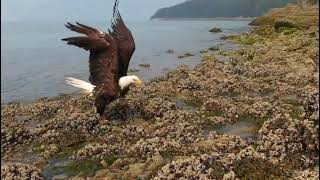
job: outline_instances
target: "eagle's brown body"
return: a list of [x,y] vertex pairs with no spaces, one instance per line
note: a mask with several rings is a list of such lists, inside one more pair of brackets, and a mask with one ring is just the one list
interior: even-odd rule
[[86,35],[87,36],[65,38],[63,41],[67,41],[67,44],[76,46],[90,51],[89,62],[89,67],[90,75],[89,80],[92,85],[96,86],[94,90],[95,98],[95,104],[97,108],[97,112],[101,115],[108,104],[119,97],[119,93],[123,96],[128,90],[128,88],[121,91],[118,83],[120,78],[127,75],[128,66],[132,55],[135,49],[135,44],[131,33],[124,23],[118,11],[118,0],[116,0],[113,15],[114,21],[112,24],[112,30],[109,30],[109,34],[97,30],[97,29],[78,23],[75,25],[68,23],[66,27],[73,31]]

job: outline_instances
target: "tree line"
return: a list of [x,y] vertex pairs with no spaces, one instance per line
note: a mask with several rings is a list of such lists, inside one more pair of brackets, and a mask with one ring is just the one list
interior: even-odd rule
[[282,7],[290,3],[294,4],[298,3],[302,7],[306,5],[313,4],[318,4],[320,0],[188,0],[184,2],[177,5],[165,8],[159,9],[150,19],[159,18],[199,18],[222,17],[240,17],[238,16],[247,17],[256,17],[262,15],[272,8]]

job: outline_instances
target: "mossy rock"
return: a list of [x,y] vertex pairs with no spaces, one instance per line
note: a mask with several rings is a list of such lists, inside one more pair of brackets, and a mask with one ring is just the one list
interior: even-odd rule
[[225,40],[229,40],[237,42],[244,45],[251,45],[257,42],[259,42],[263,41],[263,38],[259,36],[253,34],[243,33],[244,34],[236,35],[232,35],[224,37],[222,38]]
[[74,162],[66,169],[69,169],[69,171],[74,172],[76,175],[81,176],[87,177],[92,176],[94,176],[96,171],[101,170],[103,167],[99,162],[91,160],[85,160],[83,161],[78,162]]
[[42,144],[38,144],[33,146],[33,151],[38,152],[36,153],[41,153],[45,151],[45,148],[46,146]]
[[284,169],[278,165],[275,165],[263,159],[249,158],[244,158],[246,159],[237,160],[234,165],[235,169],[235,173],[237,177],[243,180],[256,179],[266,180],[281,179],[288,179],[289,175],[288,171]]
[[119,158],[114,156],[110,156],[112,157],[109,157],[100,162],[103,166],[108,167],[112,166],[114,162],[116,162]]
[[247,45],[251,45],[257,42],[258,40],[258,39],[252,36],[248,35],[242,35],[244,36],[239,36],[236,38],[236,42],[237,41],[242,44]]
[[285,35],[289,35],[297,31],[296,30],[295,28],[289,28],[281,27],[281,29],[280,27],[278,31],[283,34]]
[[216,33],[222,32],[223,31],[219,28],[215,27],[211,29],[210,28],[209,32]]
[[175,152],[168,150],[161,153],[162,158],[163,158],[168,161],[170,162],[173,158],[174,157],[174,153]]
[[280,32],[284,30],[293,29],[291,28],[296,28],[296,25],[294,23],[287,21],[275,21],[273,27],[274,25],[274,30],[275,28],[276,32]]
[[264,17],[260,17],[256,18],[249,23],[249,25],[254,26],[259,26],[272,25],[274,23],[274,19],[270,17],[262,16]]
[[275,34],[273,29],[272,28],[264,27],[258,27],[260,28],[255,28],[253,31],[254,34],[264,37],[271,37]]

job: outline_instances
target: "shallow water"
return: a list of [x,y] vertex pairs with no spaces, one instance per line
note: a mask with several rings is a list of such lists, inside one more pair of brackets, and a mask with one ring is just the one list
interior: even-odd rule
[[[88,52],[87,52],[76,47],[68,46],[59,39],[75,35],[63,26],[64,22],[48,22],[40,23],[25,22],[23,23],[2,23],[1,32],[1,80],[2,84],[1,91],[1,103],[7,103],[13,101],[28,101],[37,99],[44,96],[50,97],[62,94],[69,94],[74,93],[78,90],[64,83],[64,76],[71,76],[85,80],[88,80]],[[137,48],[131,61],[130,68],[140,70],[134,73],[138,75],[145,81],[147,81],[161,75],[168,70],[173,69],[182,64],[193,66],[200,62],[200,50],[207,49],[212,46],[219,45],[221,49],[231,49],[238,46],[234,44],[227,43],[219,39],[223,36],[247,31],[249,28],[248,24],[249,20],[229,20],[208,19],[204,20],[155,21],[137,22],[127,22],[134,36]],[[109,24],[105,22],[100,23],[82,22],[100,29],[106,31]],[[223,33],[209,33],[208,30],[213,27],[218,27],[222,29]],[[176,57],[187,52],[194,54],[196,56],[180,59]],[[150,64],[151,68],[144,68],[139,66],[139,64]],[[166,52],[169,49],[173,49],[175,53],[171,54]]]
[[[54,177],[67,177],[74,176],[84,171],[94,172],[94,170],[86,169],[81,169],[81,167],[85,165],[98,166],[98,163],[93,161],[88,163],[89,162],[73,162],[70,158],[73,152],[84,146],[86,144],[80,144],[73,147],[67,147],[61,152],[48,159],[47,160],[47,165],[43,169],[42,173],[46,179],[51,179]],[[45,159],[40,156],[40,152],[32,148],[33,146],[28,145],[26,146],[18,146],[15,150],[13,154],[9,157],[5,159],[1,159],[1,166],[8,164],[21,163],[28,164],[32,164],[40,161]]]
[[176,106],[181,109],[189,112],[194,112],[198,111],[199,108],[198,105],[197,105],[193,103],[184,101],[184,100],[177,99],[175,102]]
[[217,125],[209,126],[205,128],[204,135],[207,136],[211,131],[215,131],[219,134],[226,134],[235,136],[239,136],[245,139],[251,140],[255,138],[256,136],[256,128],[258,124],[258,120],[255,119],[250,117],[240,117],[239,120],[233,123],[221,124]]
[[246,139],[249,138],[254,138],[255,134],[254,133],[255,124],[247,121],[240,120],[236,122],[231,124],[227,124],[218,128],[214,129],[220,134],[226,134],[230,135],[239,136]]
[[76,173],[69,170],[68,172],[68,166],[71,162],[68,156],[58,156],[50,159],[48,166],[43,170],[43,174],[45,178],[51,179],[55,176],[67,176],[65,177],[77,175]]
[[30,164],[41,159],[41,156],[34,151],[32,149],[30,146],[26,146],[20,145],[18,146],[17,146],[12,154],[12,156],[8,157],[5,159],[2,158],[1,161],[1,166],[8,164],[15,163],[21,163]]

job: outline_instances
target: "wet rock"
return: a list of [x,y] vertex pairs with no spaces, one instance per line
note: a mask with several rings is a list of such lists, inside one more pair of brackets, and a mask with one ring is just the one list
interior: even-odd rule
[[152,66],[149,64],[139,64],[139,67],[146,68],[150,68]]
[[174,52],[174,50],[172,49],[170,49],[166,51],[166,53],[171,54],[175,53]]
[[200,53],[208,53],[208,51],[206,50],[201,50]]
[[140,71],[137,69],[130,69],[129,68],[128,73],[135,73]]
[[190,53],[186,53],[182,55],[179,55],[178,58],[181,59],[183,58],[195,56],[195,55]]
[[222,32],[223,31],[219,28],[215,27],[211,29],[210,28],[209,32],[216,33]]
[[219,46],[212,46],[214,47],[210,47],[209,50],[212,51],[218,51],[220,49]]

